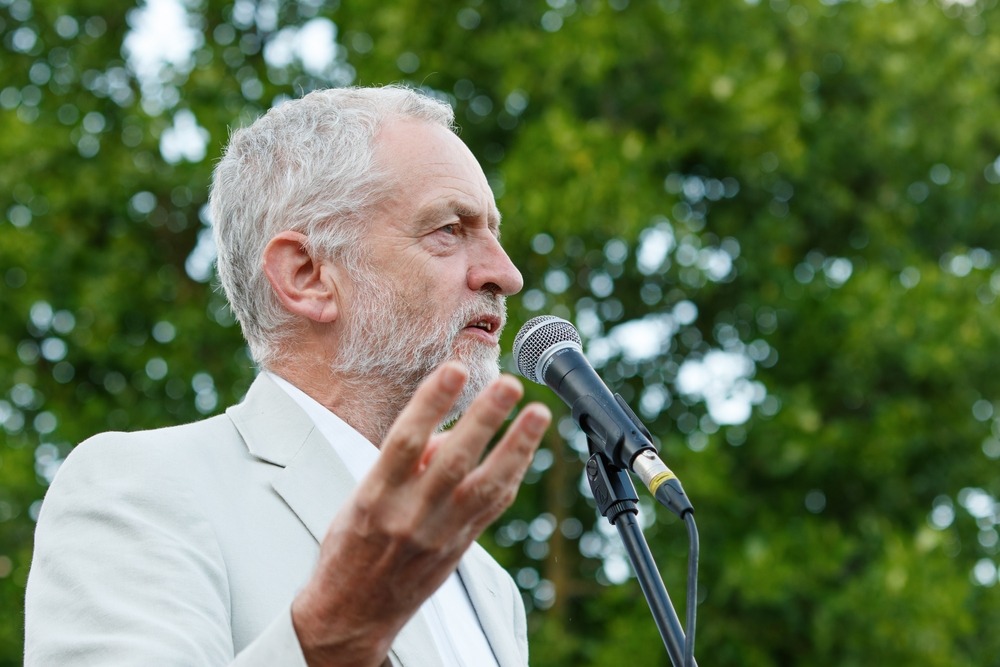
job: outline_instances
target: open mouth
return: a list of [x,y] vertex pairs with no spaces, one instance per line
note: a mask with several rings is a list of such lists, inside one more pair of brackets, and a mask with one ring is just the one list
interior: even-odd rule
[[479,317],[466,325],[466,328],[478,329],[490,334],[494,334],[500,331],[502,324],[499,318],[488,316],[483,317]]
[[481,329],[487,332],[493,332],[493,324],[487,321],[477,321],[479,322],[470,323],[468,326],[472,328],[476,328]]

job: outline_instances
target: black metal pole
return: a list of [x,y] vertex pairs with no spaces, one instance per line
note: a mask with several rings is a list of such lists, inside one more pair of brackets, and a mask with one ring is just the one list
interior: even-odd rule
[[618,531],[671,661],[674,667],[683,667],[685,635],[641,529],[636,520],[638,498],[633,484],[626,471],[609,463],[603,453],[592,448],[593,454],[587,463],[587,477],[600,511]]

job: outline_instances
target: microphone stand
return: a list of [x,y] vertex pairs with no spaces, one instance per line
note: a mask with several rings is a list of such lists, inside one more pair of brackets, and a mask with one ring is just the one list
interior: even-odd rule
[[652,614],[673,666],[680,667],[684,666],[684,650],[685,636],[641,529],[636,520],[638,495],[627,472],[611,463],[603,453],[600,447],[588,437],[588,445],[592,454],[587,463],[586,470],[588,481],[601,514],[617,528]]

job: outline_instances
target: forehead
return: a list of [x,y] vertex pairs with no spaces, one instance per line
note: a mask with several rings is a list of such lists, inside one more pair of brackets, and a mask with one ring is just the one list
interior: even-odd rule
[[385,171],[392,192],[389,199],[396,203],[423,210],[432,216],[435,211],[449,210],[461,216],[486,218],[493,229],[499,226],[500,218],[491,189],[481,167],[467,146],[448,128],[423,121],[407,119],[397,119],[389,122],[381,128],[376,138],[376,159],[380,168]]

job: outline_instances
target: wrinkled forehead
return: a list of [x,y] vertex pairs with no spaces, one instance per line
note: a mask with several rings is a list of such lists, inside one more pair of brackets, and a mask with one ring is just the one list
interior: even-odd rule
[[481,166],[467,146],[450,130],[442,126],[417,120],[403,119],[384,124],[375,137],[375,168],[379,170],[389,199],[409,199],[428,198],[428,203],[439,207],[448,206],[461,216],[486,218],[493,230],[498,230],[501,219],[491,188]]

